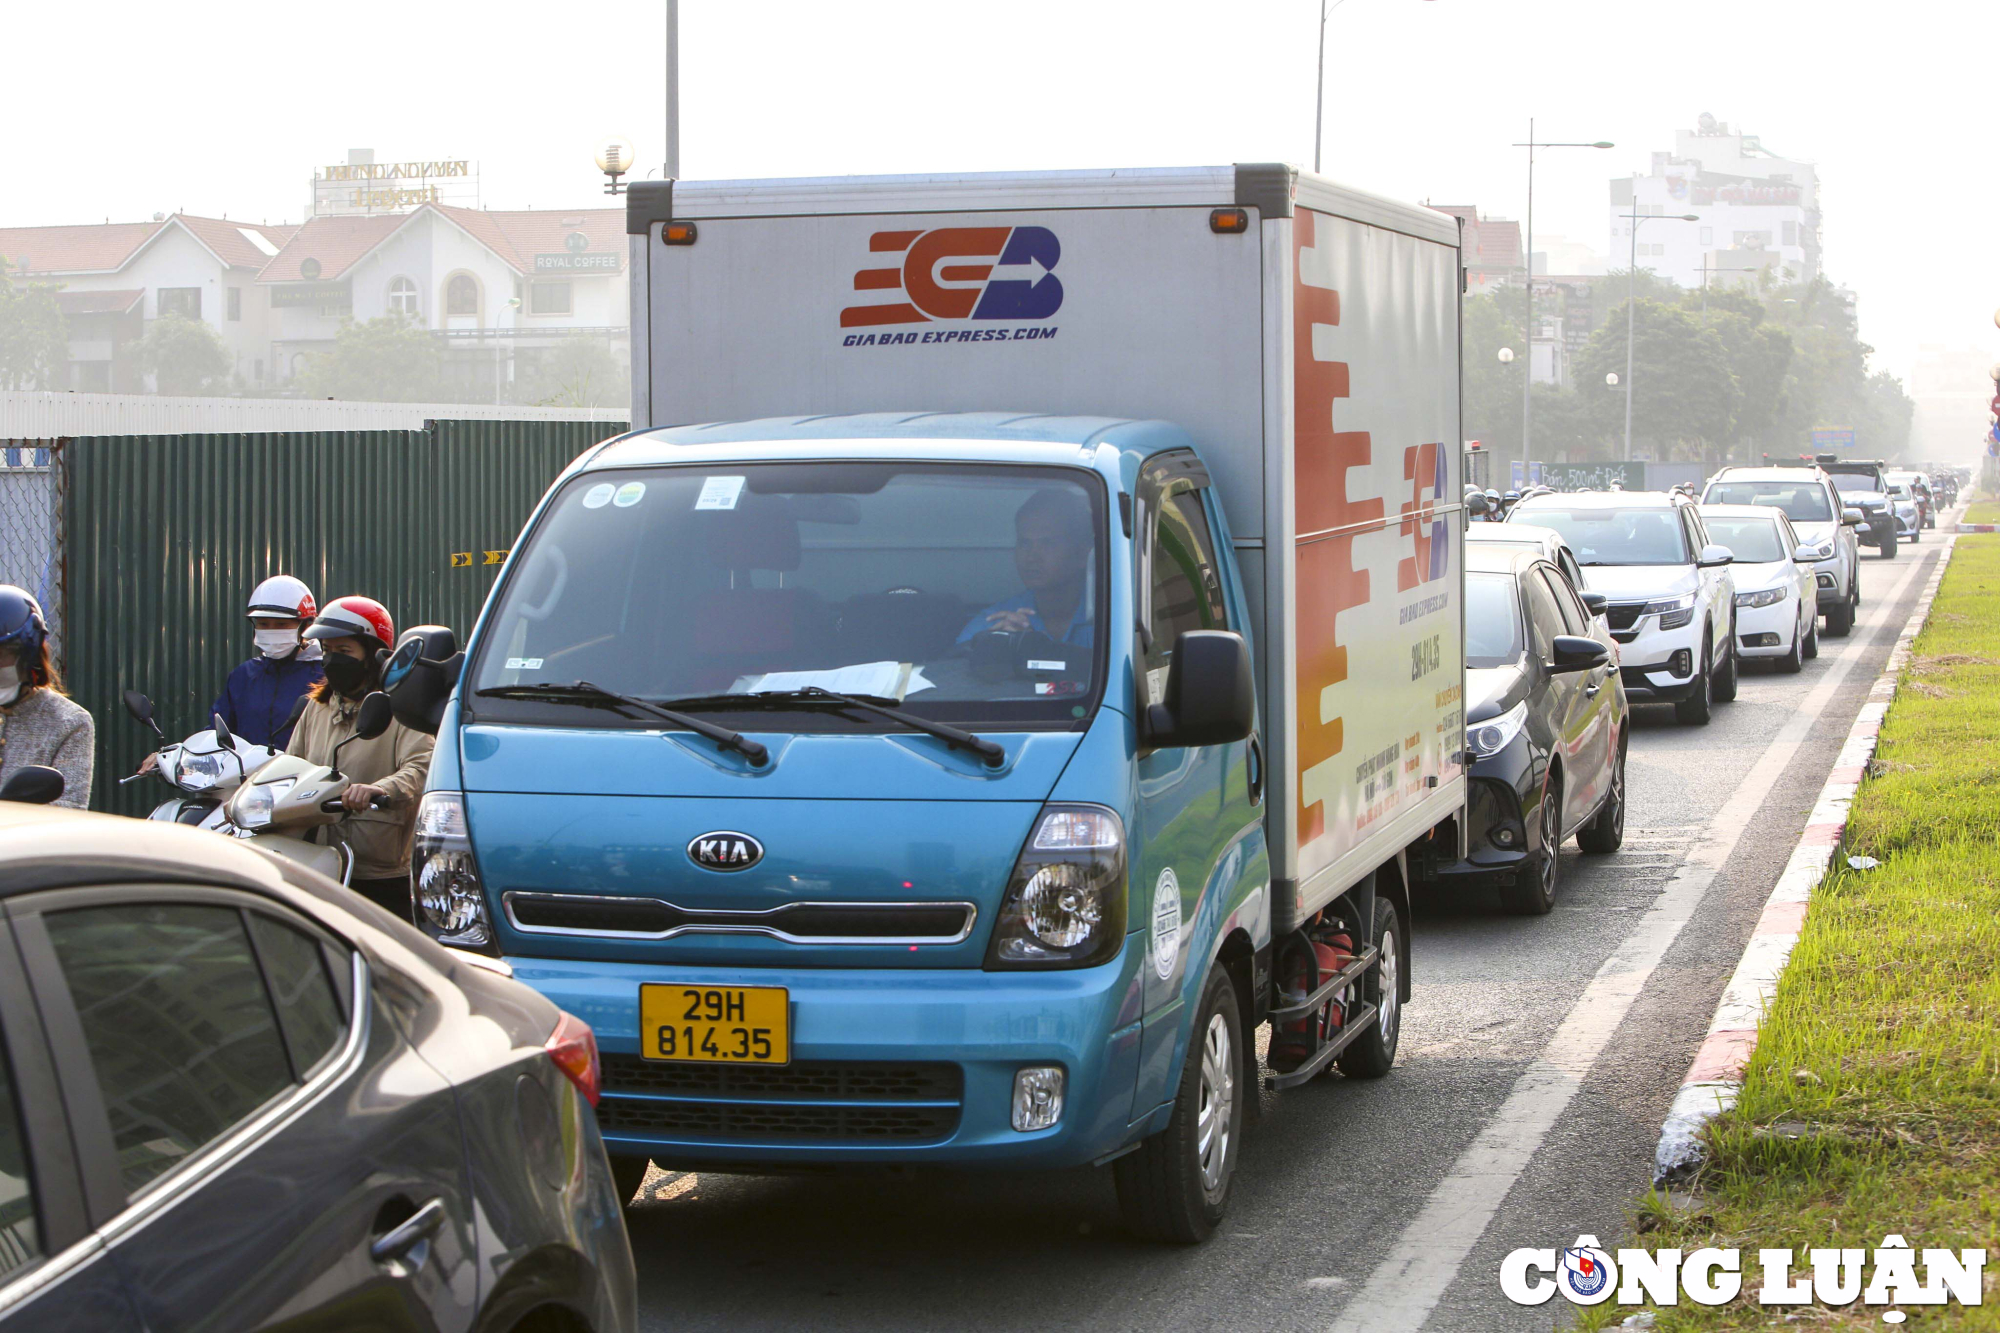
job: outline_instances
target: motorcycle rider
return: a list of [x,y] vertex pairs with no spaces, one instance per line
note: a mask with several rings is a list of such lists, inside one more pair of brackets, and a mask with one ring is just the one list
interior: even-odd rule
[[[339,752],[340,771],[347,784],[339,798],[350,813],[342,826],[355,859],[350,887],[406,921],[412,919],[410,855],[417,806],[426,781],[434,739],[394,721],[382,735],[371,740],[354,740]],[[315,764],[332,764],[336,745],[355,734],[360,702],[381,684],[381,667],[396,639],[390,614],[378,601],[362,596],[345,596],[327,604],[303,635],[323,648],[324,677],[307,692],[308,701],[286,750]],[[370,801],[382,797],[387,808],[370,809]]]
[[[257,654],[233,668],[210,711],[222,716],[233,735],[249,743],[283,751],[292,733],[292,711],[299,698],[322,678],[320,644],[303,640],[301,631],[317,614],[313,594],[301,579],[281,574],[267,577],[252,589],[246,609]],[[150,773],[158,764],[158,752],[143,757],[137,772]]]
[[46,622],[36,598],[20,587],[0,583],[0,784],[25,766],[42,765],[55,768],[64,776],[64,791],[55,804],[80,809],[88,805],[92,778],[94,723],[88,711],[68,698],[48,647]]

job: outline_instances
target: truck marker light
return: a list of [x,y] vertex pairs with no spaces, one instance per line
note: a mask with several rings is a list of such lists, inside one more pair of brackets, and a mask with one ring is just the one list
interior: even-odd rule
[[666,245],[693,245],[697,239],[697,228],[693,222],[670,222],[663,227],[662,238]]
[[1247,232],[1249,223],[1247,211],[1240,208],[1221,208],[1212,211],[1209,218],[1209,224],[1212,231],[1219,234],[1237,234]]

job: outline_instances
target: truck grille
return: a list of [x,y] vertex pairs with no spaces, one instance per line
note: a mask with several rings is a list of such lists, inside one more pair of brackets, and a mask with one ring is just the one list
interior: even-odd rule
[[831,944],[933,944],[961,942],[970,935],[978,911],[973,903],[793,903],[762,911],[685,909],[654,897],[510,891],[502,896],[512,925],[527,933],[666,939],[685,934],[756,934],[796,943]]
[[664,1063],[610,1053],[602,1058],[604,1088],[597,1114],[601,1129],[608,1133],[737,1143],[941,1141],[955,1132],[961,1115],[963,1080],[961,1067],[948,1063],[800,1061],[786,1067]]

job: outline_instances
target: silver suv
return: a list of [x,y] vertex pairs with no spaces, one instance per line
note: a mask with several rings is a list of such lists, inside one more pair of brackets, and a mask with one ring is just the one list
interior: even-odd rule
[[1789,466],[1724,468],[1709,479],[1702,497],[1702,505],[1728,504],[1776,507],[1786,513],[1803,544],[1813,547],[1818,558],[1814,566],[1818,608],[1830,636],[1842,637],[1851,631],[1860,602],[1857,529],[1865,520],[1862,510],[1845,501],[1830,476],[1814,463]]
[[1679,721],[1702,726],[1710,720],[1712,702],[1734,700],[1738,684],[1731,552],[1710,540],[1693,501],[1682,494],[1655,492],[1546,494],[1521,501],[1508,520],[1556,529],[1574,552],[1591,592],[1604,594],[1611,635],[1618,644],[1621,676],[1631,701],[1674,703]]

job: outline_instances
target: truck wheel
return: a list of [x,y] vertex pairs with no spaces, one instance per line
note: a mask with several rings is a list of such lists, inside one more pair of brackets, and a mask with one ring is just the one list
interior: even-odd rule
[[1610,793],[1593,821],[1577,833],[1577,842],[1582,851],[1591,854],[1607,854],[1617,852],[1622,845],[1625,818],[1626,744],[1621,738],[1610,777]]
[[1676,720],[1683,725],[1707,725],[1712,717],[1712,706],[1710,665],[1708,658],[1709,650],[1705,647],[1700,672],[1694,684],[1694,690],[1690,697],[1674,703]]
[[651,1164],[647,1157],[639,1156],[611,1155],[609,1159],[614,1183],[621,1207],[628,1205],[644,1183]]
[[1713,691],[1714,699],[1721,702],[1731,702],[1736,699],[1738,692],[1740,660],[1737,653],[1737,642],[1736,625],[1732,619],[1727,636],[1727,646],[1723,668],[1715,673]]
[[1168,1126],[1113,1164],[1120,1206],[1127,1227],[1141,1238],[1187,1245],[1207,1239],[1224,1214],[1237,1160],[1244,1112],[1246,1046],[1234,987],[1225,969],[1216,967],[1207,982]]
[[1560,871],[1562,784],[1560,775],[1551,773],[1546,782],[1538,812],[1539,849],[1524,860],[1515,880],[1500,890],[1502,905],[1509,913],[1519,915],[1544,915],[1551,911],[1555,900]]
[[1893,528],[1881,536],[1878,548],[1878,555],[1881,560],[1893,559],[1897,552],[1897,536]]
[[1378,1017],[1374,1026],[1337,1056],[1335,1062],[1343,1075],[1352,1078],[1380,1078],[1388,1073],[1393,1064],[1400,1034],[1400,924],[1396,908],[1388,898],[1377,896],[1372,941],[1380,952],[1380,964],[1362,981],[1361,997],[1378,1005]]

